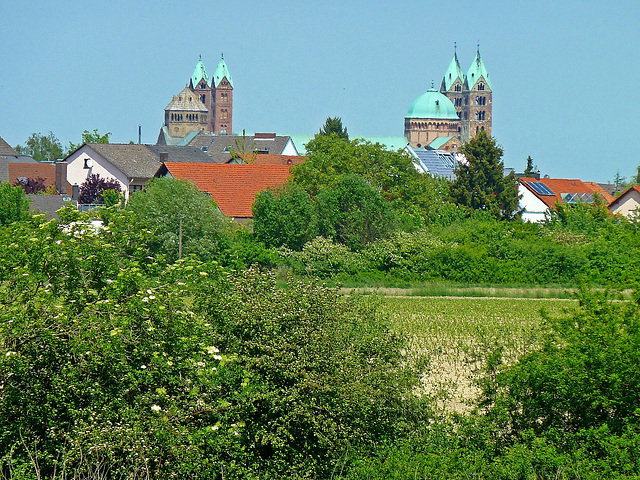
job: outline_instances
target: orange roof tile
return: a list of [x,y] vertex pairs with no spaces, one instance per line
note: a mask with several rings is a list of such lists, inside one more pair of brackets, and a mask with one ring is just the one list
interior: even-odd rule
[[[253,165],[297,165],[302,163],[306,160],[307,156],[293,156],[289,155],[267,154],[246,154],[246,156],[254,156],[253,161]],[[244,154],[239,156],[244,157]]]
[[256,194],[264,190],[284,184],[291,175],[289,165],[259,165],[237,164],[204,164],[164,162],[165,166],[172,177],[186,179],[195,184],[200,190],[209,194],[215,200],[223,214],[236,218],[249,218],[253,217],[252,207]]
[[[555,210],[555,202],[563,203],[561,195],[569,193],[576,193],[597,194],[601,195],[606,202],[611,203],[613,197],[595,182],[583,182],[578,179],[561,179],[541,178],[539,179],[527,177],[523,177],[518,180],[550,208]],[[541,195],[537,193],[524,182],[541,183],[548,187],[556,195]]]

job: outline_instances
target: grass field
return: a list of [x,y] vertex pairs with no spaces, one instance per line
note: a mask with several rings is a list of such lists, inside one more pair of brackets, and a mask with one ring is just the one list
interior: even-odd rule
[[543,327],[541,310],[552,316],[557,316],[577,305],[577,301],[565,299],[502,298],[480,297],[469,298],[459,297],[444,297],[386,296],[383,303],[398,332],[409,339],[412,352],[425,355],[429,365],[423,377],[423,394],[435,397],[443,413],[455,411],[462,412],[468,410],[479,392],[476,382],[489,357],[501,347],[504,361],[511,362],[539,345]]

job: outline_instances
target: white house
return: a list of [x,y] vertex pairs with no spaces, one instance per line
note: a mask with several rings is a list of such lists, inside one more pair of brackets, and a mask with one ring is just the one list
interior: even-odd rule
[[570,179],[532,178],[526,177],[518,179],[518,192],[521,197],[519,201],[519,208],[523,211],[522,220],[532,222],[540,222],[544,220],[547,214],[556,209],[556,203],[564,204],[593,203],[598,195],[608,204],[614,198],[599,185],[593,182],[586,182],[576,179]]
[[67,181],[72,186],[81,186],[91,175],[96,174],[107,180],[114,179],[120,183],[122,191],[127,199],[132,192],[141,189],[155,174],[164,161],[199,163],[210,163],[214,161],[199,148],[195,147],[167,146],[132,144],[107,144],[91,143],[84,144],[74,151],[66,158],[67,168]]
[[611,213],[621,215],[627,217],[631,215],[640,215],[640,186],[632,186],[609,204],[609,209]]

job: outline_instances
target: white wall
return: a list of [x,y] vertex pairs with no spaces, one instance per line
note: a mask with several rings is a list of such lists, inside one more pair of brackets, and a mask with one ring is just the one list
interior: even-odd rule
[[[127,199],[129,195],[129,178],[123,173],[87,145],[86,144],[67,158],[67,181],[72,185],[80,185],[85,182],[88,177],[93,174],[98,174],[101,178],[108,179],[116,179],[121,185],[122,191]],[[92,159],[92,164],[90,168],[85,168],[85,160]]]
[[610,211],[614,214],[619,214],[628,217],[631,211],[640,212],[640,194],[635,190],[630,190],[625,196],[627,197],[623,200],[619,200],[616,204]]
[[519,199],[519,208],[524,210],[522,214],[522,220],[529,222],[536,223],[544,221],[549,210],[546,204],[543,202],[528,189],[521,184],[518,184],[518,194],[523,196]]

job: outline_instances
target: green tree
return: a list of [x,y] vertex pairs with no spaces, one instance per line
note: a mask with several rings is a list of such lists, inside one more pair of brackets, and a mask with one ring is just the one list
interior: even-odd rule
[[22,187],[18,186],[12,186],[6,182],[0,184],[0,226],[7,225],[13,222],[25,219],[28,215],[29,211],[29,202]]
[[373,187],[380,190],[396,211],[401,212],[417,210],[420,215],[432,218],[448,192],[446,181],[419,173],[416,169],[410,156],[397,152],[388,150],[381,145],[358,141],[346,142],[335,136],[317,136],[305,146],[309,154],[307,161],[293,168],[293,181],[308,192],[311,196],[315,196],[322,188],[333,187],[338,183],[343,175],[354,174],[366,179]]
[[364,179],[356,175],[344,175],[334,187],[322,189],[316,197],[318,229],[319,234],[325,237],[330,237],[354,250],[358,250],[368,243],[388,235],[393,229],[395,217],[388,201]]
[[253,229],[256,238],[259,242],[263,242],[267,247],[275,247],[286,246],[295,250],[301,250],[306,243],[317,235],[317,219],[314,204],[306,191],[294,184],[288,184],[280,189],[265,191],[258,194],[252,208],[254,216]]
[[18,153],[30,156],[38,161],[46,161],[53,162],[62,159],[64,156],[64,152],[61,144],[57,137],[51,132],[45,136],[39,133],[32,133],[24,145],[26,146],[18,145],[14,148]]
[[450,185],[450,196],[455,203],[472,210],[484,210],[490,213],[494,218],[511,220],[518,215],[518,201],[517,180],[513,173],[505,176],[503,163],[501,159],[503,151],[496,143],[495,139],[488,136],[485,131],[481,131],[478,135],[463,146],[462,151],[466,159],[466,163],[460,165],[456,172],[456,179]]
[[130,197],[126,208],[134,213],[145,228],[150,228],[154,232],[151,248],[155,253],[167,255],[168,259],[177,260],[179,256],[180,244],[180,224],[182,224],[182,252],[184,256],[194,254],[204,259],[214,259],[226,245],[226,221],[211,196],[198,190],[196,186],[186,180],[165,177],[152,179],[142,191],[135,192]]
[[319,132],[318,135],[324,136],[328,136],[334,134],[340,138],[348,142],[349,138],[346,127],[343,127],[342,121],[340,117],[328,117]]
[[538,173],[538,169],[534,166],[532,158],[529,155],[527,158],[527,164],[524,173],[526,177],[530,177],[534,174]]
[[111,131],[104,134],[99,133],[98,129],[94,129],[91,133],[87,130],[84,130],[82,134],[82,138],[80,143],[76,144],[69,142],[69,151],[74,151],[82,145],[86,143],[109,143],[109,136],[111,135]]
[[492,409],[491,414],[508,420],[509,433],[517,435],[527,431],[540,435],[548,434],[560,438],[603,428],[616,435],[624,434],[627,426],[637,423],[640,393],[640,370],[636,367],[640,361],[640,312],[638,297],[632,302],[612,302],[605,293],[598,293],[581,290],[580,307],[574,314],[559,319],[547,319],[550,330],[542,349],[526,355],[516,364],[505,369],[487,391]]

